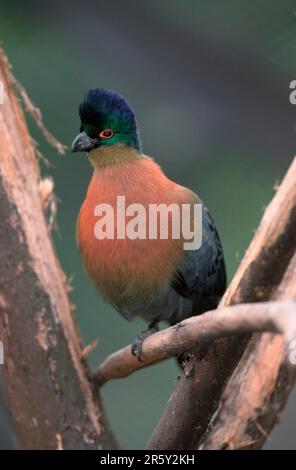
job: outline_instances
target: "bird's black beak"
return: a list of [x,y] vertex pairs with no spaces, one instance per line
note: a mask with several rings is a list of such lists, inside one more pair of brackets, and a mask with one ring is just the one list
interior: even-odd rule
[[79,152],[88,152],[94,148],[96,143],[95,140],[91,139],[85,132],[81,132],[74,140],[71,147],[71,151],[72,153]]

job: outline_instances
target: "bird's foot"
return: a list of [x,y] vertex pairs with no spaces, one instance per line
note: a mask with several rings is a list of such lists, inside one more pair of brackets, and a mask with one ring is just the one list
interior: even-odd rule
[[152,321],[147,330],[145,330],[138,335],[135,340],[135,341],[132,346],[131,349],[132,354],[140,361],[142,361],[142,348],[144,340],[149,336],[155,333],[159,330],[159,326],[158,325],[159,321],[158,320],[156,321]]

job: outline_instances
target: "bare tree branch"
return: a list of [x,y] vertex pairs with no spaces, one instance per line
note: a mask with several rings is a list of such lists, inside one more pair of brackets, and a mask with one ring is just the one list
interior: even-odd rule
[[99,398],[95,394],[88,367],[81,359],[81,343],[73,316],[73,308],[67,294],[67,281],[56,258],[43,212],[39,189],[40,174],[31,139],[26,126],[22,110],[15,94],[14,85],[4,53],[0,49],[0,79],[4,85],[5,94],[4,103],[0,107],[0,220],[0,337],[4,344],[5,364],[1,368],[3,374],[7,399],[16,436],[23,449],[78,449],[115,448],[116,443],[107,423]]
[[101,365],[96,374],[96,380],[101,385],[111,379],[125,377],[137,370],[168,358],[192,351],[219,338],[242,333],[249,333],[263,331],[268,331],[284,335],[283,341],[289,345],[291,341],[296,340],[296,301],[281,301],[277,302],[270,302],[242,304],[210,311],[200,316],[187,319],[167,329],[152,335],[143,342],[142,363],[131,354],[131,345],[110,355]]
[[[201,362],[192,358],[191,365],[191,373],[189,377],[183,374],[148,444],[148,449],[188,449],[197,448],[200,440],[206,431],[212,417],[216,411],[223,391],[229,379],[246,348],[249,339],[249,335],[241,335],[215,341],[213,345],[209,347]],[[277,192],[265,212],[260,224],[240,266],[222,300],[220,307],[239,303],[264,301],[270,298],[280,282],[291,259],[294,254],[296,245],[296,159],[294,158],[291,166]]]

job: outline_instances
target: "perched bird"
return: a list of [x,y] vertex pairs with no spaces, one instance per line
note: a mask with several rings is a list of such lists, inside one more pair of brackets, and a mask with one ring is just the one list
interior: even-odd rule
[[[72,144],[72,152],[86,152],[93,167],[93,175],[77,220],[77,243],[87,271],[102,295],[128,320],[140,315],[150,326],[136,338],[132,351],[140,360],[142,343],[145,337],[157,330],[160,320],[172,325],[187,317],[200,314],[216,307],[226,288],[226,276],[223,252],[220,240],[212,218],[207,208],[202,205],[202,243],[200,248],[195,250],[184,250],[182,237],[175,239],[171,234],[166,240],[159,237],[149,238],[107,237],[98,239],[94,234],[94,226],[97,220],[95,208],[100,204],[111,206],[116,213],[118,196],[124,196],[126,206],[137,203],[148,209],[149,204],[177,204],[179,208],[183,204],[202,204],[197,195],[167,178],[157,163],[151,158],[143,155],[135,114],[125,99],[112,90],[101,88],[88,91],[78,109],[81,122],[80,132]],[[119,230],[118,219],[114,217],[115,230]]]

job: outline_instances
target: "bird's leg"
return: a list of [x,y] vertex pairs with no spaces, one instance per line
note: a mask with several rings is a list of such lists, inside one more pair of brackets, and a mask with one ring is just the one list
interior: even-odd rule
[[135,341],[132,346],[131,349],[132,354],[137,357],[140,362],[141,360],[142,350],[142,346],[145,339],[149,336],[155,333],[159,330],[159,319],[157,318],[150,323],[147,329],[143,331],[136,337]]

